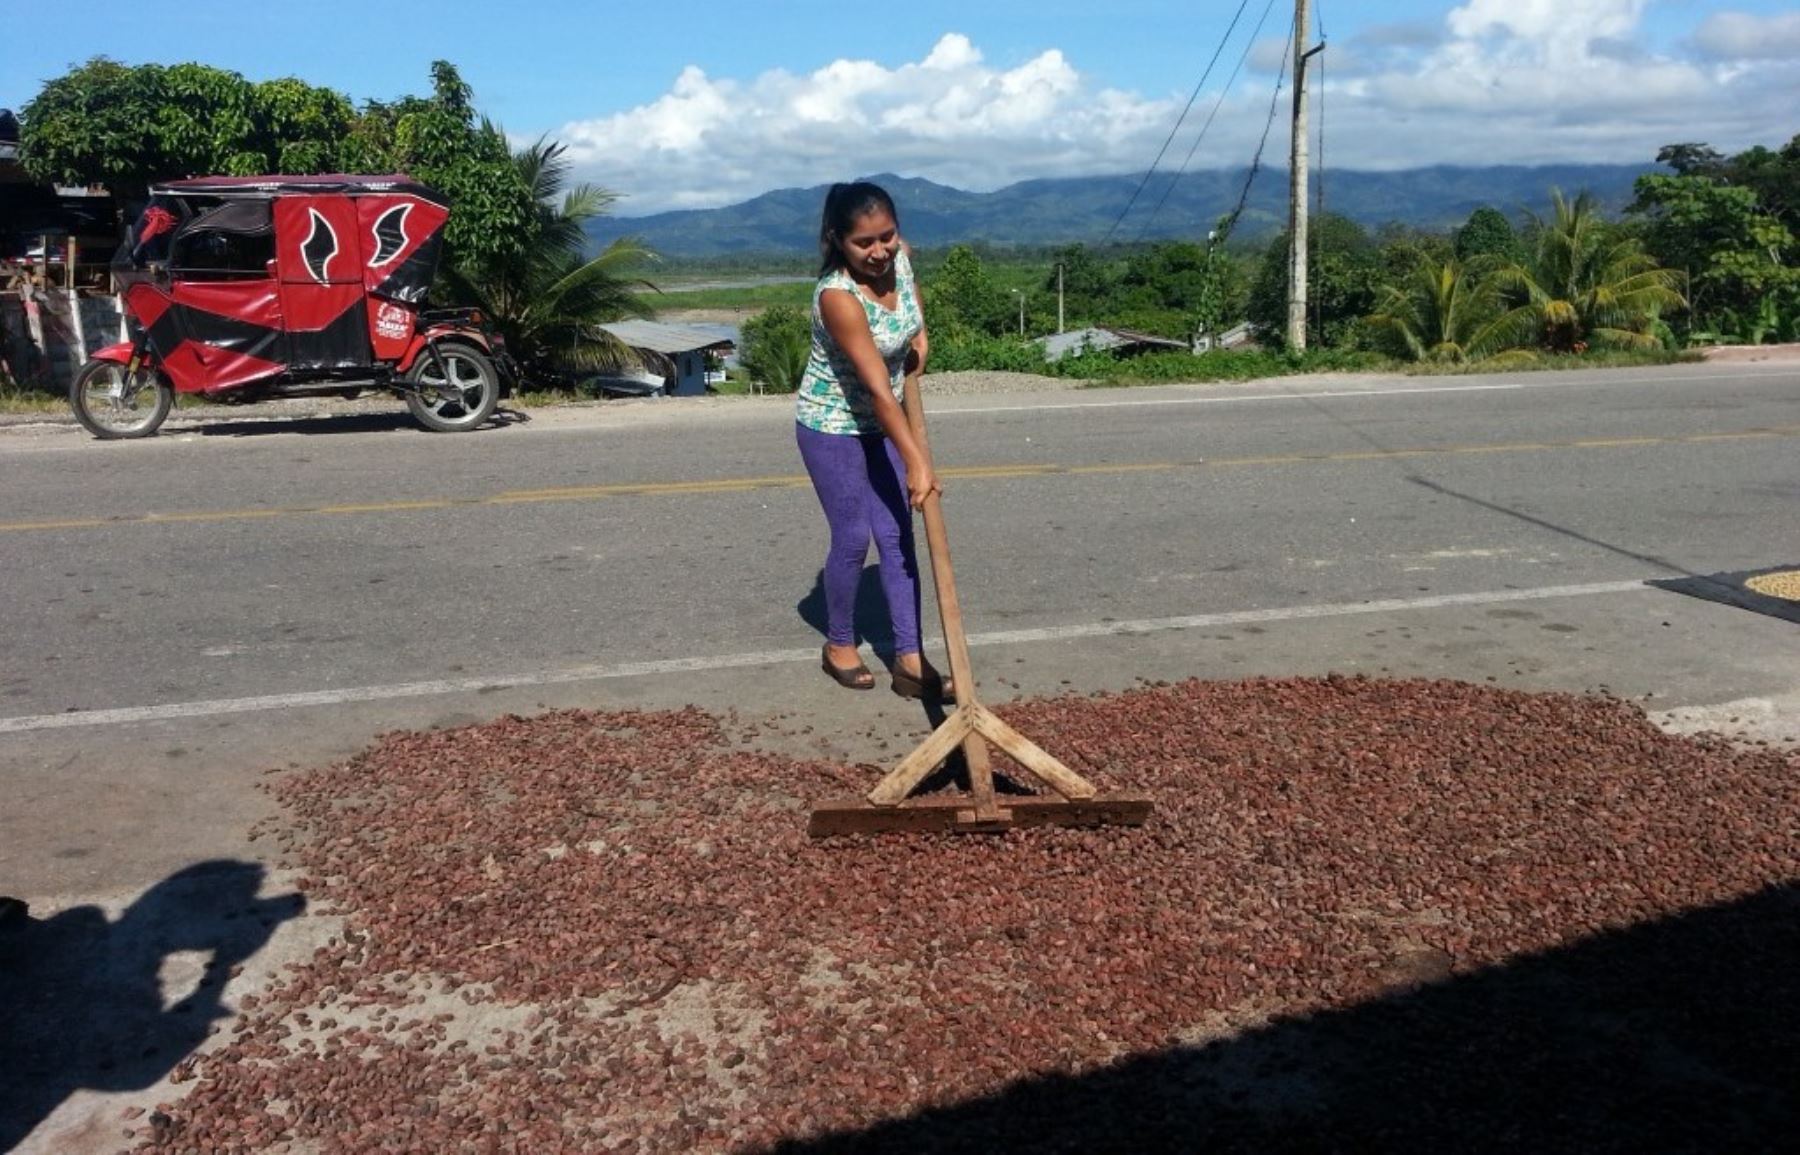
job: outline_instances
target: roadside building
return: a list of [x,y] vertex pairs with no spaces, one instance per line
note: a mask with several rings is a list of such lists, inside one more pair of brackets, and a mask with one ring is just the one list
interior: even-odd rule
[[1189,351],[1187,342],[1132,330],[1113,327],[1088,327],[1034,339],[1044,351],[1045,360],[1051,362],[1087,351],[1110,351],[1127,356],[1156,351]]
[[1110,351],[1124,357],[1153,352],[1204,352],[1216,348],[1231,348],[1248,343],[1252,337],[1248,324],[1240,324],[1214,337],[1204,333],[1190,342],[1118,327],[1096,326],[1036,338],[1035,343],[1043,349],[1045,360],[1052,362],[1087,351]]
[[735,347],[734,343],[713,331],[688,326],[641,320],[628,320],[603,324],[601,328],[631,348],[638,356],[648,374],[661,376],[664,383],[663,391],[670,395],[701,395],[707,391],[709,381],[718,379],[716,367]]

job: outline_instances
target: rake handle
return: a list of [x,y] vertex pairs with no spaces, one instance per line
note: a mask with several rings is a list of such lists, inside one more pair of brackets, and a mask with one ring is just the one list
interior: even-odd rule
[[[935,590],[952,678],[955,699],[959,709],[975,705],[974,683],[960,605],[958,600],[939,493],[933,491],[921,505]],[[997,815],[990,762],[984,738],[970,730],[962,744],[977,816],[985,819]],[[903,404],[910,428],[928,464],[932,459],[925,427],[919,375],[909,373],[904,381]]]

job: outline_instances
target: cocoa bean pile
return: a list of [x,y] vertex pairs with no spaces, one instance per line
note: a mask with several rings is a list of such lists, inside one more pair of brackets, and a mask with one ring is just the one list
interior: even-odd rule
[[133,1137],[146,1148],[177,1151],[1270,1150],[1309,1149],[1743,1150],[1780,1147],[1800,1121],[1800,756],[1664,734],[1619,699],[1515,692],[1454,682],[1332,678],[1159,685],[1112,695],[1024,700],[996,712],[1102,788],[1151,792],[1158,811],[1145,828],[807,840],[809,804],[865,792],[883,769],[782,757],[762,735],[703,712],[559,712],[446,731],[391,734],[352,760],[279,778],[285,842],[316,914],[341,914],[346,930],[244,1010],[223,1045],[177,1069],[194,1086]]

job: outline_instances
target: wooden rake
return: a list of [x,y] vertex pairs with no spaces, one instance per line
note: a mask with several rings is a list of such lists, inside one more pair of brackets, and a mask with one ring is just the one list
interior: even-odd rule
[[[1153,811],[1150,797],[1140,794],[1099,795],[1095,787],[986,708],[977,700],[939,499],[933,492],[922,509],[934,583],[953,682],[956,707],[934,732],[893,768],[865,798],[824,804],[812,812],[808,830],[811,837],[899,831],[1000,832],[1017,827],[1045,825],[1070,826],[1143,825]],[[1048,790],[1045,794],[996,796],[987,743],[992,741]],[[969,793],[911,798],[913,792],[960,747],[967,770]],[[906,378],[903,403],[913,434],[929,458],[918,377]]]

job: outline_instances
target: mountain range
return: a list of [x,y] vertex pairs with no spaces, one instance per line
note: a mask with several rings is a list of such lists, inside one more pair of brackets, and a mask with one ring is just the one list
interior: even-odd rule
[[[1236,205],[1246,183],[1247,169],[1190,172],[1171,182],[1159,174],[1146,181],[1143,174],[1030,180],[989,192],[970,192],[922,179],[883,174],[868,178],[885,186],[896,199],[907,239],[922,248],[981,242],[999,246],[1035,246],[1122,241],[1201,238]],[[1617,212],[1631,201],[1633,181],[1656,165],[1565,165],[1468,167],[1436,166],[1385,172],[1341,170],[1324,173],[1324,208],[1372,227],[1392,222],[1435,230],[1459,226],[1474,209],[1488,204],[1517,219],[1527,210],[1548,213],[1551,189],[1591,192],[1608,212]],[[816,252],[819,214],[827,186],[772,190],[743,202],[714,209],[673,211],[637,217],[603,217],[589,223],[590,237],[600,246],[624,235],[636,236],[665,257],[684,258]],[[1273,235],[1286,226],[1287,172],[1267,167],[1256,174],[1233,238],[1242,241]]]

